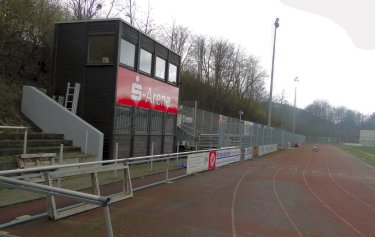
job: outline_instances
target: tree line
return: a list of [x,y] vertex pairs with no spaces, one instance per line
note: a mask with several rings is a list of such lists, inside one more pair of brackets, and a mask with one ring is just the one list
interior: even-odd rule
[[[261,101],[267,96],[264,86],[264,81],[267,75],[256,57],[247,53],[240,47],[224,39],[220,39],[194,34],[186,27],[173,22],[167,26],[155,24],[152,15],[152,10],[149,5],[146,11],[141,11],[134,0],[112,0],[108,1],[98,0],[68,0],[64,1],[50,0],[2,0],[0,4],[0,58],[2,62],[0,66],[0,76],[12,82],[22,84],[26,82],[47,88],[50,83],[54,26],[56,22],[70,20],[84,20],[96,18],[109,18],[120,17],[146,34],[154,38],[182,56],[181,67],[181,101],[188,100],[200,100],[202,109],[212,109],[216,112],[236,116],[240,109],[246,111],[245,115],[249,120],[254,119],[261,123],[265,117],[263,110],[257,103]],[[205,94],[196,92],[203,87],[208,88]]]
[[328,101],[324,100],[315,100],[314,102],[306,107],[305,110],[310,113],[314,116],[323,120],[331,122],[336,128],[336,136],[345,141],[349,141],[356,140],[359,136],[359,130],[375,130],[375,112],[370,115],[365,115],[359,112],[349,109],[344,106],[340,106],[336,107],[331,105]]
[[[265,89],[265,80],[269,77],[257,57],[247,52],[242,47],[222,38],[215,38],[203,35],[196,35],[185,26],[173,22],[168,25],[157,25],[152,17],[152,9],[150,5],[141,9],[134,0],[66,0],[62,1],[54,0],[1,0],[0,6],[0,78],[4,78],[7,82],[21,85],[26,83],[44,87],[50,86],[54,29],[54,24],[59,21],[80,20],[86,20],[96,18],[122,18],[127,22],[181,55],[181,72],[180,101],[199,101],[199,108],[234,117],[238,117],[239,110],[244,111],[243,119],[264,124],[266,123],[268,93]],[[308,113],[299,111],[304,121],[310,121],[302,126],[297,126],[297,132],[304,134],[316,134],[314,127],[318,126],[316,120],[308,118],[310,114],[330,124],[351,136],[357,132],[359,128],[375,129],[375,114],[367,117],[344,107],[334,108],[324,101],[316,101],[305,108]],[[276,98],[273,110],[272,125],[291,130],[290,118],[285,111],[290,111],[290,106],[283,107],[285,103],[284,99]],[[336,132],[327,129],[328,125],[320,130],[325,134],[331,135]]]

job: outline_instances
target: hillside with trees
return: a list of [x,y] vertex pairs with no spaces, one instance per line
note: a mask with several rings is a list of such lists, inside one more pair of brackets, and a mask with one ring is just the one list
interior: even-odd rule
[[[50,0],[5,0],[0,2],[0,85],[0,124],[15,125],[26,124],[20,112],[21,87],[26,84],[48,89],[51,85],[51,77],[54,25],[58,21],[82,20],[98,18],[113,18],[120,17],[146,34],[156,39],[182,56],[181,69],[180,101],[199,101],[199,108],[234,117],[238,117],[238,110],[244,111],[243,119],[259,123],[265,124],[267,117],[267,103],[268,93],[265,88],[265,80],[268,80],[268,76],[259,59],[241,47],[223,38],[215,38],[203,35],[196,35],[187,28],[174,22],[168,26],[157,25],[152,17],[152,8],[148,5],[145,12],[140,11],[135,0],[124,1],[116,0],[107,1],[101,0],[68,0],[64,1]],[[375,129],[375,114],[368,117],[344,107],[334,108],[324,101],[317,100],[304,110],[296,109],[296,132],[301,134],[319,136],[340,136],[346,141],[358,136],[359,129]],[[292,131],[293,109],[284,99],[274,98],[272,125]]]

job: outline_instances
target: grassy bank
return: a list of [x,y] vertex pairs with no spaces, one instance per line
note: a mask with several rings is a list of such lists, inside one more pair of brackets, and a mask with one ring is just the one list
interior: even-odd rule
[[364,160],[370,164],[375,166],[375,147],[357,146],[348,146],[340,145],[339,148],[358,157]]

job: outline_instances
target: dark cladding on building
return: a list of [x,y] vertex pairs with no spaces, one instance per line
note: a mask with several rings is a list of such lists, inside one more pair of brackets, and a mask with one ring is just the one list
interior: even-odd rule
[[153,146],[153,154],[169,153],[174,151],[175,144],[176,122],[178,109],[180,56],[141,32],[119,19],[110,19],[57,23],[55,29],[53,86],[53,94],[59,96],[65,96],[68,82],[72,84],[80,83],[79,99],[76,114],[104,133],[104,149],[103,158],[108,159],[114,158],[115,143],[118,143],[118,154],[120,158],[149,155]]

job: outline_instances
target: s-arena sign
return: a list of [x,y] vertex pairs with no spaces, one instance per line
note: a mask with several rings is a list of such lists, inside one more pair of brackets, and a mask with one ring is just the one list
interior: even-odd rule
[[118,67],[118,73],[116,95],[116,103],[124,105],[131,106],[177,114],[178,110],[178,100],[179,88],[157,80],[132,71],[121,67]]

